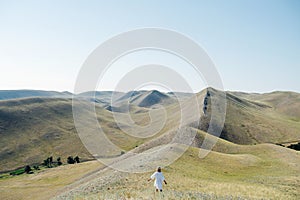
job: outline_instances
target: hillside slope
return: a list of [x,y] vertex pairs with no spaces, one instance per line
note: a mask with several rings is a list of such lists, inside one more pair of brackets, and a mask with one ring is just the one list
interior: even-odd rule
[[92,158],[82,144],[77,134],[73,122],[71,99],[43,98],[31,98],[29,99],[13,100],[0,102],[0,133],[1,137],[0,148],[0,156],[1,160],[0,167],[0,171],[3,171],[26,165],[27,164],[40,163],[49,156],[60,157],[65,161],[66,157],[71,155],[73,156],[77,155],[85,159],[90,159]]
[[[251,145],[237,145],[221,139],[216,144],[217,151],[213,151],[206,157],[202,159],[198,158],[199,148],[190,147],[183,155],[182,157],[169,166],[163,168],[163,172],[169,184],[164,187],[164,197],[172,199],[193,198],[200,199],[204,198],[215,199],[227,199],[231,198],[246,199],[296,199],[300,197],[298,191],[300,180],[299,173],[300,153],[295,151],[271,144]],[[56,199],[65,199],[88,198],[107,199],[130,198],[140,199],[146,197],[153,197],[153,183],[146,182],[151,173],[133,174],[118,172],[108,168],[104,168],[101,164],[94,161],[73,165],[68,165],[38,172],[28,175],[25,174],[17,177],[11,177],[0,180],[0,190],[2,198],[7,199],[48,199],[53,196]],[[198,134],[205,134],[202,131]]]
[[300,120],[300,95],[299,93],[291,92],[283,92],[278,91],[269,93],[261,94],[251,94],[235,92],[234,94],[238,96],[244,97],[248,99],[253,100],[257,102],[261,102],[268,105],[272,107],[273,110],[279,113],[287,116],[288,118],[299,122]]
[[[93,158],[85,148],[78,136],[74,124],[72,110],[72,100],[67,98],[34,98],[19,99],[0,101],[0,133],[1,137],[0,144],[0,171],[4,171],[30,164],[39,163],[49,156],[60,157],[65,161],[68,155],[77,155],[83,159],[89,159]],[[227,92],[227,112],[225,124],[221,137],[226,140],[238,144],[281,143],[300,140],[300,122],[298,118],[300,112],[297,106],[299,102],[299,94],[278,92],[269,94],[251,94]],[[180,123],[181,109],[189,110],[189,95],[184,94],[184,100],[180,106],[170,93],[167,97],[156,91],[141,91],[134,93],[132,103],[128,109],[123,104],[132,94],[120,94],[120,107],[110,107],[99,103],[95,103],[99,123],[111,141],[125,151],[132,149],[152,139],[153,144],[157,144],[155,138],[163,136],[159,142],[163,143],[169,141],[168,132],[177,128]],[[155,111],[155,108],[139,107],[138,105],[153,94],[167,100],[157,104],[165,106],[165,115],[159,110]],[[210,118],[209,114],[204,117],[202,112],[200,127],[193,127],[206,131]],[[150,137],[135,137],[122,131],[119,125],[140,136],[148,132],[158,133]],[[196,95],[200,103],[199,108],[201,112],[206,91],[205,90]],[[141,126],[141,131],[130,125],[129,119],[133,120],[135,124]],[[99,99],[103,94],[106,102],[111,92],[97,94]],[[166,120],[160,130],[154,130],[153,126],[159,125]],[[197,118],[187,115],[187,121],[193,122]],[[209,88],[211,95],[218,95],[218,91]],[[115,117],[121,120],[118,125],[115,121]],[[130,114],[130,118],[123,113],[128,111]],[[151,120],[149,113],[150,109],[153,115]],[[289,112],[289,105],[294,110]],[[153,125],[148,127],[149,122]],[[290,102],[288,104],[279,102]]]
[[[72,108],[72,99],[62,98],[25,98],[23,99],[0,101],[0,133],[1,137],[0,144],[0,172],[31,164],[40,163],[49,156],[53,156],[54,158],[61,157],[64,163],[69,155],[74,156],[78,155],[83,160],[88,160],[93,158],[84,146],[77,133],[74,123]],[[126,151],[133,148],[143,142],[144,138],[136,138],[126,134],[120,129],[114,120],[113,113],[104,108],[100,107],[96,103],[96,111],[98,118],[100,124],[105,133],[109,133],[107,136],[111,141]],[[142,112],[135,114],[136,122],[140,124],[147,123],[149,117],[147,113]],[[120,121],[119,125],[126,125],[126,121]],[[89,100],[85,103],[91,103]],[[88,124],[86,126],[92,126]]]
[[141,106],[139,107],[144,107],[148,108],[155,105],[169,105],[176,102],[176,99],[171,97],[167,94],[160,92],[156,90],[152,90],[154,91],[145,91],[142,93],[133,97],[130,101],[131,104]]
[[56,97],[54,98],[62,97],[60,98],[64,97],[68,98],[72,97],[73,94],[68,92],[60,92],[52,91],[34,90],[0,90],[0,100],[16,99],[20,98],[33,97]]
[[[198,158],[199,152],[207,150],[191,147],[177,160],[169,166],[162,169],[169,185],[164,186],[165,190],[164,194],[166,198],[175,199],[190,198],[203,199],[201,198],[218,199],[230,199],[234,198],[241,199],[298,199],[300,194],[297,190],[300,186],[300,152],[271,144],[247,145],[237,145],[222,139],[219,139],[214,148],[205,158]],[[124,197],[131,198],[153,197],[152,183],[150,184],[146,181],[152,173],[133,174],[118,172],[110,170],[92,174],[86,183],[83,178],[78,184],[66,188],[64,192],[54,199],[77,198],[89,198],[112,199]],[[206,133],[199,131],[198,133],[200,137],[204,137]],[[214,140],[214,136],[209,135],[209,139]]]
[[[277,95],[271,94],[251,94],[226,92],[226,96],[227,104],[225,124],[221,136],[223,138],[234,143],[241,144],[277,143],[282,143],[288,141],[300,141],[300,122],[299,118],[300,114],[300,110],[298,106],[300,101],[300,94],[294,93],[282,92],[274,93]],[[202,125],[201,129],[205,131],[210,120],[210,115],[202,118]],[[211,94],[215,96],[218,91],[210,89]]]

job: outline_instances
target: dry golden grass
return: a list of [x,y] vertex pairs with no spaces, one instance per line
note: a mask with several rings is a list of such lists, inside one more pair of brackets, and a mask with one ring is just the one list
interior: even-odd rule
[[13,177],[5,178],[0,180],[0,189],[1,199],[5,200],[28,199],[48,199],[54,196],[62,190],[66,186],[82,178],[92,172],[96,170],[100,170],[102,166],[99,162],[95,161],[89,161],[89,162],[70,165],[60,166],[60,167],[42,170],[34,174],[25,174]]
[[[199,149],[194,147],[189,148],[181,158],[163,170],[169,184],[164,189],[163,196],[154,196],[152,183],[147,182],[150,173],[138,174],[127,174],[125,178],[118,178],[106,183],[91,194],[84,194],[80,192],[72,194],[79,199],[93,198],[98,199],[152,199],[156,198],[175,199],[196,199],[200,198],[213,199],[223,198],[268,199],[300,199],[300,193],[300,153],[286,148],[270,144],[259,144],[265,142],[275,142],[293,139],[299,139],[300,124],[298,118],[299,111],[295,109],[291,118],[285,108],[276,101],[266,98],[258,98],[258,102],[274,107],[260,107],[256,105],[252,105],[250,101],[242,101],[242,106],[231,99],[228,105],[226,124],[229,140],[242,144],[256,144],[258,145],[239,145],[220,139],[210,154],[203,159],[198,158]],[[5,137],[1,138],[1,150],[4,156],[0,166],[2,171],[21,164],[39,162],[52,154],[56,157],[78,154],[89,158],[89,154],[83,146],[75,132],[72,115],[70,99],[26,99],[27,103],[8,107],[3,103],[0,111],[3,119],[12,118],[11,122],[14,126],[5,126],[7,130]],[[23,175],[12,177],[0,178],[0,187],[1,199],[47,199],[67,190],[66,186],[70,185],[102,167],[98,162],[94,161],[73,165],[67,165],[56,168],[44,170],[32,175]],[[98,118],[109,139],[118,146],[127,151],[146,142],[152,138],[145,139],[132,137],[123,133],[115,124],[112,113],[103,108],[97,107]],[[178,126],[180,108],[175,104],[166,106],[168,116],[165,126],[156,136],[161,136]],[[149,121],[149,115],[143,107],[139,113],[138,107],[134,107],[132,117],[139,125],[146,125]],[[168,139],[167,135],[150,144],[149,148],[166,143]],[[207,134],[199,130],[197,136],[201,142]],[[153,122],[158,122],[161,120],[158,116]],[[186,116],[192,121],[194,116]],[[209,136],[210,140],[215,140],[214,136]],[[101,173],[99,173],[97,178],[101,179]],[[188,104],[183,104],[188,110]],[[197,96],[202,99],[203,94]],[[52,133],[59,133],[57,137]],[[125,120],[120,123],[127,124]],[[7,101],[8,105],[13,102]],[[19,131],[25,129],[24,133]],[[15,100],[16,104],[21,103]],[[254,102],[253,98],[248,98]]]
[[[236,145],[220,140],[216,146],[227,145],[227,151],[232,153],[211,152],[208,156],[203,159],[198,158],[199,148],[189,148],[187,152],[179,159],[169,166],[163,168],[163,172],[169,184],[164,186],[163,199],[264,199],[300,199],[300,193],[298,189],[300,186],[300,153],[295,151],[274,145],[269,144],[255,145],[250,146]],[[152,173],[145,173],[141,174],[128,174],[124,177],[107,183],[93,192],[86,194],[81,192],[72,194],[74,198],[83,199],[158,199],[163,196],[155,195],[153,184],[146,181]]]
[[[277,146],[268,144],[249,146],[236,145],[220,140],[217,145],[222,146],[223,142],[232,147],[227,148],[228,151],[236,150],[240,152],[232,154],[216,152],[211,152],[208,156],[203,159],[198,158],[199,149],[191,147],[182,157],[169,166],[163,168],[163,172],[168,182],[162,194],[154,194],[153,182],[147,181],[151,173],[133,174],[126,174],[118,179],[113,179],[92,192],[87,194],[79,192],[72,194],[69,198],[82,199],[193,199],[217,199],[221,198],[242,199],[296,199],[300,198],[300,192],[297,190],[300,186],[300,156],[299,152],[294,151]],[[1,199],[47,199],[65,191],[64,187],[79,180],[92,172],[99,170],[102,166],[96,161],[92,161],[75,165],[68,165],[56,168],[44,170],[36,174],[16,176],[0,180],[0,185]],[[101,170],[96,179],[101,177]],[[273,154],[276,152],[281,154]]]
[[[73,119],[72,110],[72,100],[60,98],[28,98],[3,101],[0,102],[0,131],[1,135],[0,148],[0,154],[1,160],[0,167],[0,171],[4,171],[9,170],[29,164],[40,163],[49,156],[60,157],[65,161],[68,156],[72,156],[79,155],[80,158],[89,159],[92,157],[82,144],[76,132]],[[276,143],[300,140],[299,132],[300,128],[299,118],[300,114],[299,106],[299,94],[278,92],[280,93],[262,94],[263,95],[232,93],[241,97],[241,103],[237,103],[233,98],[228,98],[226,122],[227,139],[238,144],[255,144],[269,142]],[[122,149],[127,151],[153,138],[145,138],[132,137],[118,128],[111,113],[100,105],[97,108],[97,113],[100,124],[110,140]],[[176,129],[180,123],[181,113],[178,104],[168,104],[166,108],[167,117],[164,128],[155,136],[161,135],[173,129]],[[136,123],[143,126],[148,124],[150,120],[147,108],[142,108],[132,105],[131,116]],[[199,109],[201,113],[205,90],[196,95],[200,102]],[[182,102],[183,108],[188,110],[190,106],[187,100]],[[154,124],[164,120],[159,117],[153,119]],[[190,116],[186,116],[188,121],[196,120],[192,114]],[[270,106],[272,107],[260,107],[255,104],[261,104]],[[211,89],[213,94],[217,94],[218,91]],[[126,122],[121,120],[120,123],[126,126]]]

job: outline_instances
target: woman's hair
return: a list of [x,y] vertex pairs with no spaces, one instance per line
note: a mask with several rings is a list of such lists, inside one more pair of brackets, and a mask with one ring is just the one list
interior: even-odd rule
[[161,167],[158,167],[157,170],[157,172],[161,172]]

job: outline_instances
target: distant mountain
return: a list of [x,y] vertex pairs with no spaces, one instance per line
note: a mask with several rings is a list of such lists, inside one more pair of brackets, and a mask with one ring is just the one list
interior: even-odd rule
[[146,91],[130,91],[126,93],[119,98],[117,99],[116,100],[117,103],[122,102],[128,102],[137,96],[143,93],[148,92]]
[[131,98],[130,103],[138,106],[143,107],[149,108],[150,107],[158,104],[165,105],[169,105],[176,102],[176,99],[171,97],[167,94],[160,92],[156,90],[152,90],[154,91],[146,91],[137,95],[132,99]]
[[191,98],[189,97],[193,96],[193,93],[179,92],[168,92],[167,94],[172,97],[177,98],[181,100]]
[[94,99],[98,99],[99,100],[103,103],[105,102],[108,106],[109,104],[110,106],[112,97],[115,99],[117,99],[124,95],[126,93],[121,92],[107,91],[87,91],[89,92],[84,92],[77,95],[77,97],[82,97]]
[[34,90],[0,90],[0,100],[4,100],[21,98],[36,97],[64,97],[68,98],[72,97],[72,93],[68,92],[60,92],[52,91]]

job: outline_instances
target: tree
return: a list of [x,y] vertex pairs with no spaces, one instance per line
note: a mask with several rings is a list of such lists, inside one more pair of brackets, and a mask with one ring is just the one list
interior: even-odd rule
[[297,144],[292,144],[287,147],[295,150],[300,151],[300,142]]
[[49,168],[53,167],[52,166],[53,161],[53,157],[51,156],[52,157],[48,157],[45,161],[44,159],[43,165],[47,166]]
[[28,174],[33,170],[31,168],[28,164],[26,167],[25,165],[24,171]]
[[57,159],[57,164],[58,166],[62,165],[61,158],[59,156]]
[[33,168],[36,170],[40,170],[39,166],[38,165],[34,165]]
[[48,167],[49,163],[48,158],[44,160],[43,165]]
[[53,157],[52,156],[48,158],[49,160],[50,165],[52,165],[53,161]]
[[80,163],[79,157],[77,155],[74,159],[74,160],[76,163]]
[[70,164],[74,164],[75,162],[75,161],[72,156],[69,156],[67,159],[67,163]]
[[210,92],[208,91],[207,90],[206,96],[210,97],[208,96],[210,96]]

